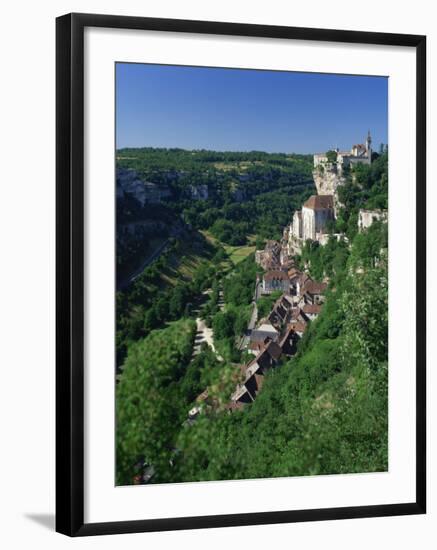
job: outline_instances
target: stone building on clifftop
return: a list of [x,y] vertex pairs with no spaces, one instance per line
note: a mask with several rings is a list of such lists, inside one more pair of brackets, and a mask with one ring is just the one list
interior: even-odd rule
[[[334,195],[336,199],[337,187],[345,183],[344,175],[346,170],[358,164],[371,164],[372,154],[370,130],[364,144],[356,144],[348,151],[341,151],[337,148],[332,151],[331,156],[327,153],[315,154],[313,160],[314,164],[313,177],[319,195]],[[335,155],[335,160],[332,159]]]
[[336,155],[336,161],[332,163],[332,159],[329,159],[327,153],[317,154],[314,155],[314,169],[334,169],[341,175],[346,166],[352,166],[358,164],[371,164],[372,150],[371,145],[372,141],[371,136],[369,131],[364,144],[357,144],[353,145],[350,151],[341,151],[337,148],[333,150]]
[[[302,247],[306,240],[316,241],[323,245],[327,243],[330,237],[328,229],[329,222],[335,221],[340,205],[337,192],[338,188],[346,182],[346,170],[358,164],[371,164],[372,157],[371,136],[369,131],[364,144],[354,144],[349,151],[341,151],[337,148],[327,153],[315,154],[313,160],[314,164],[313,177],[318,194],[311,196],[304,204],[301,210],[294,213],[292,222],[284,231],[282,246],[283,251],[282,256],[290,256],[301,253]],[[334,233],[335,238],[340,239],[343,235]],[[368,223],[363,214],[363,227]]]

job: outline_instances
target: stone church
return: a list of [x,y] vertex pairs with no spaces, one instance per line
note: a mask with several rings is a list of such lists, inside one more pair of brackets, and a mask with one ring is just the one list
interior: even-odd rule
[[300,253],[302,244],[309,239],[323,241],[325,240],[323,236],[326,232],[326,226],[328,222],[335,219],[334,208],[334,199],[333,195],[312,195],[304,204],[301,211],[295,211],[292,222],[284,233],[284,237],[287,241],[287,255],[293,255],[296,253]]
[[[327,227],[328,221],[335,221],[339,203],[337,193],[337,188],[345,183],[344,167],[351,167],[358,164],[371,164],[372,159],[371,136],[369,131],[364,144],[356,144],[348,151],[332,150],[337,156],[326,154],[315,154],[313,159],[314,163],[313,177],[318,194],[310,197],[304,204],[300,211],[295,211],[291,224],[284,229],[282,241],[281,258],[281,263],[288,257],[301,253],[303,244],[308,240],[317,241],[323,245],[327,243],[330,237]],[[359,229],[367,228],[373,219],[386,219],[386,214],[382,214],[378,211],[367,212],[363,210],[360,214]],[[334,234],[333,236],[338,239],[342,238],[343,234]]]

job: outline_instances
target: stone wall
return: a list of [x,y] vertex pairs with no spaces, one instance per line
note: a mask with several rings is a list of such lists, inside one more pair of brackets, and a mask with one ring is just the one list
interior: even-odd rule
[[292,228],[292,232],[294,236],[298,238],[302,238],[302,213],[299,211],[295,211],[293,217]]
[[331,209],[320,209],[314,211],[315,227],[315,233],[326,233],[326,228],[327,222],[334,219],[333,212]]
[[383,221],[387,221],[387,211],[383,210],[366,210],[362,209],[359,211],[358,224],[358,228],[360,232],[366,229],[371,226],[373,222],[381,220]]
[[304,241],[308,239],[314,240],[316,232],[315,217],[315,211],[310,208],[302,207],[302,237]]

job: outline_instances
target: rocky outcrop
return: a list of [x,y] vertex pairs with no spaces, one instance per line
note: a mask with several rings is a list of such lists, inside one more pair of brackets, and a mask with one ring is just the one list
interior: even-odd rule
[[155,184],[151,182],[143,181],[139,176],[135,170],[129,169],[117,168],[116,183],[117,199],[123,199],[126,193],[134,198],[143,206],[147,203],[156,204],[171,196],[171,192],[168,186]]
[[316,168],[313,172],[313,177],[317,190],[318,195],[337,195],[337,188],[345,183],[345,179],[338,173],[337,169],[333,167],[334,168],[328,169],[326,168],[322,169]]

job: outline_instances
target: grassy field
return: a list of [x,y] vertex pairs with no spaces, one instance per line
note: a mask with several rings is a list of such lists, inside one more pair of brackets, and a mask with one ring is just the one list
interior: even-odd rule
[[212,165],[218,170],[225,171],[235,170],[236,169],[240,171],[240,173],[245,171],[251,166],[263,165],[266,164],[262,161],[239,161],[241,162],[235,161],[237,162],[216,162]]
[[229,257],[229,258],[234,265],[236,265],[246,258],[248,256],[255,251],[256,247],[254,245],[246,246],[236,246],[224,245],[225,250]]
[[228,245],[221,242],[217,239],[208,231],[200,231],[211,244],[222,246],[228,256],[231,266],[236,265],[256,250],[255,243],[255,235],[249,235],[248,237],[249,245],[235,246]]

